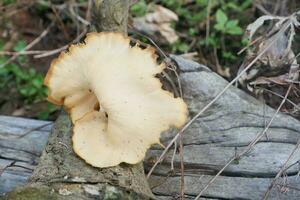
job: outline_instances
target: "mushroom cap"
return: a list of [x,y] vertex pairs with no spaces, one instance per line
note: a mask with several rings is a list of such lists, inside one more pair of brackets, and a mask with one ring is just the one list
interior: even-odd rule
[[70,114],[74,126],[73,131],[73,148],[76,154],[95,167],[106,167],[115,166],[122,162],[133,164],[140,162],[144,157],[147,150],[152,144],[159,143],[160,134],[172,126],[179,128],[186,122],[188,113],[186,103],[180,98],[174,98],[171,93],[162,89],[162,84],[155,76],[165,68],[164,64],[157,65],[155,52],[153,48],[142,49],[137,46],[130,47],[130,38],[126,37],[120,33],[107,33],[92,33],[88,34],[84,44],[74,45],[70,47],[68,52],[61,54],[58,59],[53,61],[45,79],[45,84],[49,89],[48,100],[58,105],[63,105]]

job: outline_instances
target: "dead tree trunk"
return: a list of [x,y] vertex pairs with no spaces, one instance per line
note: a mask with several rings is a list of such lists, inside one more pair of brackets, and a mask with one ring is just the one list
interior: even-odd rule
[[[28,183],[24,186],[16,189],[2,198],[9,200],[62,199],[66,200],[87,199],[150,199],[154,197],[149,187],[144,174],[142,163],[135,165],[122,164],[118,166],[104,169],[95,168],[87,164],[75,155],[72,149],[71,139],[72,133],[72,126],[68,115],[63,111],[55,123],[55,124],[46,146],[44,150],[39,163]],[[127,24],[128,12],[131,0],[95,0],[92,11],[93,18],[92,23],[95,30],[100,31],[113,31],[127,33]]]

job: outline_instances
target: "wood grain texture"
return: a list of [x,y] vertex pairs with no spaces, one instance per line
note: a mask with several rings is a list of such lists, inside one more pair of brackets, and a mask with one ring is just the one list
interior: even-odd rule
[[[185,189],[187,199],[193,199],[200,191],[208,181],[235,153],[243,150],[254,137],[258,133],[262,131],[274,113],[274,110],[264,105],[260,102],[236,88],[232,87],[223,95],[221,99],[193,124],[184,134]],[[272,180],[295,146],[300,137],[300,123],[296,119],[280,113],[267,133],[268,137],[264,137],[250,152],[237,161],[231,164],[209,189],[204,194],[204,199],[261,199]],[[0,193],[2,194],[11,190],[18,185],[24,184],[38,162],[41,152],[47,141],[51,126],[44,127],[29,134],[22,138],[15,138],[28,130],[48,123],[49,122],[28,119],[0,116],[0,167],[3,168],[15,161],[15,166],[5,169],[0,178]],[[191,117],[197,112],[223,88],[227,82],[204,66],[181,58],[173,56],[172,58],[177,62],[181,71],[180,75],[184,93],[184,97],[189,106]],[[176,198],[179,194],[180,182],[179,156],[177,154],[174,161],[175,171],[171,173],[170,168],[173,151],[171,150],[162,164],[157,167],[149,181],[153,192],[160,199],[167,200]],[[270,199],[300,199],[300,191],[290,188],[288,192],[282,193],[276,186],[272,191]],[[297,175],[300,166],[296,165],[286,172],[286,180],[291,187],[300,188],[300,179]],[[149,150],[144,163],[147,172],[162,151],[161,147],[157,145]],[[166,145],[176,132],[170,131],[163,134],[161,141]],[[298,150],[290,163],[295,162],[300,159],[300,150]]]

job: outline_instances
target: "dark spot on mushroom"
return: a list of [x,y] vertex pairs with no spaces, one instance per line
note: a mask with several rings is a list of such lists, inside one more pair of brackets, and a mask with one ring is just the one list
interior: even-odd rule
[[99,111],[100,110],[100,106],[99,102],[97,102],[94,107],[95,112],[96,111]]
[[136,41],[130,40],[130,47],[134,47],[136,45]]
[[108,115],[105,111],[105,115],[107,119],[108,117]]

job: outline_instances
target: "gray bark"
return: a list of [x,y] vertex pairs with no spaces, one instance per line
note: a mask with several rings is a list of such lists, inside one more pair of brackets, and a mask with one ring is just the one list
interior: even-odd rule
[[92,11],[92,18],[93,16],[92,25],[95,27],[93,28],[99,32],[105,31],[118,32],[128,33],[127,32],[128,11],[133,1],[131,0],[94,0],[94,3]]

